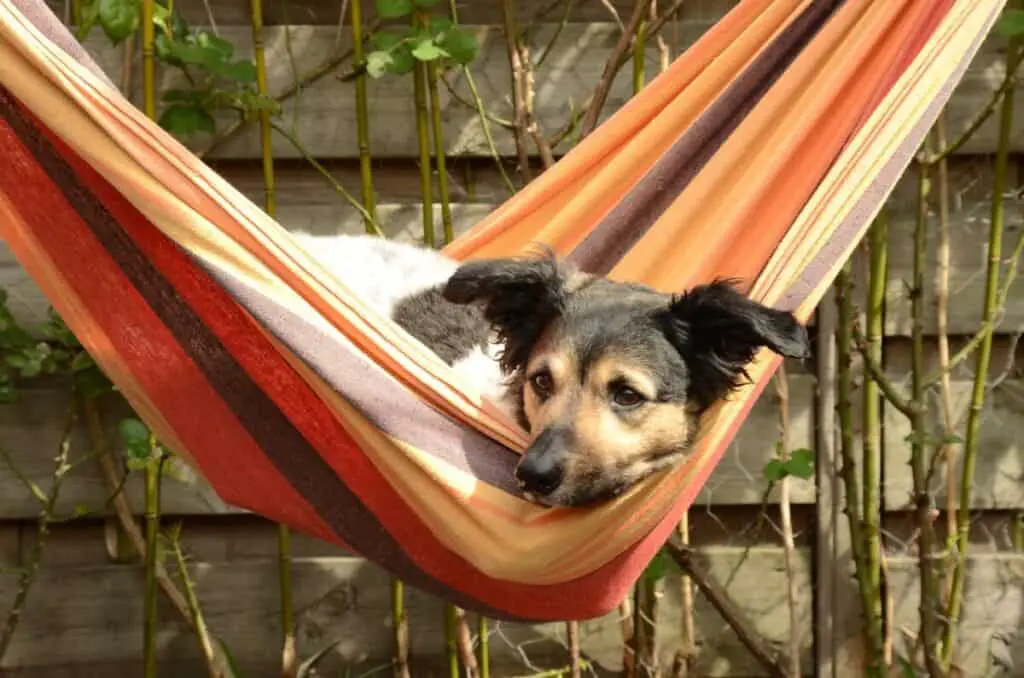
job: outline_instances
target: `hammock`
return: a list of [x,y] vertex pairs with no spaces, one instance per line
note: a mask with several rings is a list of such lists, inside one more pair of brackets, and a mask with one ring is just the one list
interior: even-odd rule
[[[590,618],[616,607],[692,502],[779,362],[763,351],[749,369],[752,382],[707,414],[696,452],[682,466],[649,479],[615,500],[589,509],[542,508],[519,498],[512,471],[526,439],[523,430],[465,385],[432,353],[344,289],[274,221],[123,98],[41,0],[0,0],[0,235],[63,318],[159,438],[197,468],[225,501],[356,552],[420,589],[492,617],[534,621]],[[793,311],[805,323],[900,176],[1001,11],[1003,0],[743,0],[665,71],[549,170],[446,249],[458,259],[514,254],[539,241],[588,270],[674,292],[718,276],[739,277],[753,299]]]

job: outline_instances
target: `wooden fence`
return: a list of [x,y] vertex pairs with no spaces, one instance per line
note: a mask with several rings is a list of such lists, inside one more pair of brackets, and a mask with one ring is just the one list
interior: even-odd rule
[[[42,571],[0,674],[21,678],[141,675],[142,581],[138,566],[120,561],[124,551],[111,518],[98,518],[56,525],[44,555]],[[1002,642],[1018,673],[1024,668],[1024,637],[1009,633],[1024,626],[1024,563],[1019,536],[1024,497],[1024,375],[1014,362],[1017,334],[1024,330],[1024,282],[1012,286],[993,357],[993,386],[986,409],[972,507],[975,511],[959,663],[969,676],[980,676]],[[689,514],[692,541],[707,557],[714,574],[765,638],[784,644],[791,633],[775,493],[762,505],[766,483],[761,470],[773,454],[780,426],[776,395],[768,388]],[[816,479],[793,482],[792,498],[797,546],[798,612],[805,675],[852,676],[858,647],[859,609],[832,449],[816,438],[818,395],[830,387],[830,374],[820,385],[814,361],[789,365],[790,446],[818,449]],[[162,500],[168,518],[180,518],[206,620],[223,638],[248,678],[280,675],[276,526],[225,505],[204,486],[167,480]],[[322,675],[355,675],[388,662],[392,653],[389,580],[384,571],[317,541],[294,537],[294,594],[302,656],[340,638]],[[560,128],[591,91],[619,34],[607,5],[628,18],[632,2],[578,2],[563,28],[559,9],[537,22],[531,43],[543,46],[558,29],[562,32],[536,76],[535,117],[548,134]],[[996,123],[993,118],[950,161],[953,192],[949,325],[955,349],[979,328]],[[374,177],[380,219],[392,237],[415,238],[422,228],[412,87],[410,78],[385,78],[368,83]],[[885,409],[881,483],[889,579],[897,643],[917,627],[917,577],[906,418]],[[339,0],[292,0],[265,6],[270,93],[279,93],[351,44],[348,29],[338,27]],[[358,149],[352,85],[332,72],[304,87],[284,104],[302,146],[353,193],[358,194]],[[508,196],[488,150],[477,113],[441,88],[456,231],[470,226]],[[25,477],[47,489],[70,395],[64,383],[35,382],[18,405],[0,407],[0,442]],[[362,230],[361,218],[280,134],[276,138],[278,219],[289,229],[324,232]],[[909,368],[910,307],[904,284],[910,277],[917,180],[910,171],[889,200],[890,281],[885,319],[887,372],[896,383],[905,383]],[[465,2],[459,19],[480,37],[481,54],[471,67],[483,99],[498,118],[511,118],[508,63],[498,2]],[[492,676],[524,675],[565,664],[564,624],[491,626]],[[18,566],[32,549],[38,505],[14,474],[0,467],[0,611],[13,599]],[[695,615],[699,645],[699,676],[765,676],[734,634],[698,596]],[[1003,78],[1002,42],[993,40],[982,49],[946,111],[950,134],[955,136],[989,100]],[[215,145],[204,157],[257,204],[263,197],[259,137],[253,126]],[[442,602],[411,590],[408,605],[415,676],[439,674],[444,652]],[[160,616],[161,677],[203,675],[195,639],[163,600]],[[582,624],[582,651],[597,673],[612,674],[622,665],[621,632],[614,614]],[[18,318],[31,327],[45,317],[47,303],[6,250],[0,251],[0,281]],[[662,32],[674,56],[728,9],[729,0],[692,0]],[[86,461],[65,480],[57,513],[102,506],[109,493],[97,464]],[[212,0],[217,29],[244,57],[252,53],[248,1]],[[679,581],[668,576],[659,606],[659,647],[668,664],[680,645]],[[95,31],[86,44],[114,81],[121,81],[124,54]],[[968,360],[954,372],[952,390],[958,412],[964,416],[973,378]],[[632,95],[630,73],[616,78],[605,111],[613,111]],[[1009,204],[1005,251],[1011,251],[1024,223],[1016,199]],[[191,25],[209,24],[203,2],[180,0],[175,5]],[[1024,151],[1024,89],[1017,88],[1013,149]],[[142,512],[142,478],[131,477],[125,491],[134,510]],[[495,124],[495,142],[501,155],[515,155],[511,134]],[[646,46],[648,78],[659,72],[660,47],[652,40]],[[551,3],[527,0],[515,3],[524,22]],[[90,444],[84,428],[75,434],[72,457],[87,456]],[[864,294],[864,260],[854,258],[855,294]],[[929,288],[925,326],[935,328],[934,292]],[[454,75],[453,90],[468,97],[464,82]],[[133,59],[135,102],[139,83],[137,54]],[[926,359],[937,362],[932,336]],[[1016,159],[1010,186],[1020,186]],[[207,149],[210,139],[197,139],[195,149]],[[935,501],[944,506],[945,490],[939,487]]]

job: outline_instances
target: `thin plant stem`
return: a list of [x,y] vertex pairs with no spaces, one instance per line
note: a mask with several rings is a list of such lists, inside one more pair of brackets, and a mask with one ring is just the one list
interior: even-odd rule
[[298,655],[292,589],[291,531],[286,525],[279,523],[277,527],[278,563],[279,588],[281,605],[280,616],[283,639],[282,648],[282,675],[286,678],[295,678],[298,674]]
[[446,161],[446,149],[444,137],[438,83],[438,67],[436,60],[426,63],[427,82],[430,98],[431,117],[434,146],[434,154],[438,177],[438,192],[441,205],[444,244],[449,244],[454,238],[452,214],[448,184],[448,177]]
[[489,639],[488,618],[481,615],[478,619],[478,637],[479,641],[478,654],[478,662],[480,674],[480,678],[490,678],[489,667]]
[[837,399],[836,403],[840,433],[839,448],[841,463],[839,474],[843,482],[845,498],[843,507],[847,518],[851,550],[855,567],[855,574],[865,622],[867,661],[867,677],[880,678],[884,675],[880,664],[882,655],[882,632],[877,619],[868,616],[868,611],[873,609],[874,603],[867,567],[861,510],[863,504],[854,450],[855,435],[853,417],[853,340],[854,314],[850,265],[846,264],[836,278],[835,290],[838,313],[836,327],[837,385]]
[[[946,551],[950,552],[956,532],[956,476],[954,472],[957,452],[957,447],[951,440],[956,425],[954,414],[950,372],[948,368],[950,355],[948,324],[950,255],[949,190],[948,163],[947,157],[941,155],[936,162],[939,225],[936,270],[936,327],[940,376],[939,387],[941,411],[943,420],[944,438],[938,455],[944,460],[946,485]],[[946,148],[945,110],[938,115],[934,129],[937,148]],[[948,602],[950,597],[953,571],[953,558],[946,558],[944,599]]]
[[391,588],[392,617],[395,635],[395,649],[394,672],[396,678],[410,678],[409,661],[409,640],[408,621],[404,606],[404,583],[399,579],[392,579]]
[[154,12],[154,0],[142,0],[142,10],[141,14],[142,34],[143,84],[143,110],[146,116],[154,120],[156,119],[155,76],[155,54],[154,50],[155,34],[155,28],[153,20]]
[[566,623],[567,637],[567,644],[570,662],[569,663],[571,678],[580,678],[581,674],[581,663],[579,625],[577,621],[570,621]]
[[219,674],[214,668],[214,645],[212,641],[195,592],[193,580],[189,574],[185,557],[178,534],[175,530],[169,541],[177,566],[178,576],[181,581],[192,618],[198,642],[209,667],[211,678],[218,678]]
[[563,13],[560,21],[552,35],[545,46],[541,51],[533,67],[536,69],[541,67],[547,58],[556,42],[564,30],[568,23],[575,3],[574,0],[566,0]]
[[[676,668],[674,674],[678,677],[694,675],[696,667],[696,632],[694,614],[693,588],[689,576],[682,572],[680,576],[680,584],[681,646],[675,662]],[[682,516],[677,530],[682,544],[688,547],[690,542],[689,519],[690,515],[687,510]]]
[[767,643],[764,637],[754,628],[749,620],[738,608],[722,585],[710,573],[706,559],[691,548],[680,543],[678,536],[673,534],[667,541],[664,547],[667,553],[683,571],[687,573],[708,602],[732,629],[742,644],[771,678],[788,678],[785,666],[789,661],[779,657]]
[[925,347],[924,308],[925,268],[927,245],[928,214],[929,168],[923,165],[919,167],[917,206],[917,217],[914,229],[912,279],[910,288],[912,353],[911,358],[911,400],[916,406],[911,416],[910,458],[916,520],[919,533],[918,564],[921,587],[919,607],[920,625],[919,638],[923,652],[925,667],[929,676],[936,678],[941,676],[937,647],[938,634],[937,597],[939,591],[935,563],[936,549],[931,497],[928,486],[927,432],[924,383],[924,357]]
[[502,0],[502,8],[507,50],[511,74],[511,87],[513,103],[514,117],[513,135],[516,148],[520,174],[524,184],[529,183],[532,179],[525,140],[528,125],[526,95],[524,85],[524,67],[517,37],[518,33],[515,8],[512,0]]
[[145,467],[144,475],[145,527],[145,553],[144,562],[145,580],[144,603],[143,649],[144,674],[145,678],[155,678],[157,674],[156,661],[157,597],[157,564],[159,560],[158,539],[160,528],[160,494],[164,455],[159,449],[154,436],[151,433],[149,442],[150,456]]
[[[1007,188],[1014,108],[1014,96],[1004,96],[1001,105],[998,143],[994,165],[984,305],[980,321],[985,325],[975,362],[974,381],[965,430],[960,486],[955,561],[942,642],[942,665],[947,668],[952,663],[955,637],[962,613],[969,535],[972,488],[979,446],[980,417],[983,409],[993,341],[994,319],[997,307],[1002,249],[1005,226],[1005,195]],[[1022,39],[1017,35],[1009,40],[1007,58],[1007,72],[1016,72],[1022,60]],[[1023,3],[1018,0],[1012,5],[1019,9]]]
[[[870,606],[863,611],[874,629],[885,629],[882,607],[881,558],[881,497],[880,493],[881,435],[881,406],[878,382],[868,377],[862,387],[862,423],[863,459],[862,482],[863,492],[861,514],[865,554],[864,575],[870,595]],[[869,257],[868,296],[865,322],[866,332],[863,354],[876,365],[882,365],[885,300],[888,269],[887,216],[883,211],[873,223],[869,235]]]
[[306,148],[293,133],[276,122],[271,122],[272,128],[293,145],[303,157],[332,187],[338,194],[366,219],[370,220],[374,228],[373,235],[384,236],[383,231],[374,219],[358,200],[341,185],[335,178]]
[[457,638],[457,610],[455,606],[449,603],[445,605],[445,631],[446,653],[449,678],[460,678],[460,667]]
[[[371,235],[375,233],[376,208],[372,174],[372,164],[369,140],[369,122],[367,88],[367,74],[361,70],[355,77],[356,120],[360,173],[363,206],[368,214],[364,218],[364,227],[367,233]],[[362,16],[362,0],[351,0],[351,26],[353,45],[353,61],[358,64],[363,63],[364,55]]]
[[646,83],[645,63],[646,35],[648,21],[642,18],[636,28],[635,44],[632,57],[633,73],[633,94],[636,95],[643,89]]
[[[42,557],[49,534],[55,507],[63,481],[71,467],[69,461],[73,433],[78,419],[77,400],[72,399],[58,447],[49,490],[41,499],[37,521],[37,534],[26,564],[21,570],[15,595],[0,631],[0,662],[6,654],[14,636],[30,593],[42,563]],[[4,458],[9,459],[5,451]]]
[[635,34],[646,13],[651,0],[637,0],[630,21],[605,64],[601,78],[594,92],[588,109],[581,126],[583,136],[589,134],[596,127],[600,114],[611,88],[615,75],[623,62],[627,57],[627,52],[635,38]]
[[[800,654],[801,646],[797,583],[795,578],[796,558],[796,551],[791,508],[791,479],[787,473],[780,481],[779,505],[787,583],[787,605],[789,612],[789,675],[795,677],[802,675],[800,669]],[[784,363],[779,367],[775,377],[779,408],[780,440],[779,458],[785,461],[789,459],[791,450],[790,429],[790,399],[788,378]]]
[[432,192],[429,125],[427,107],[426,65],[422,62],[416,62],[413,69],[417,135],[419,152],[421,200],[422,207],[423,243],[432,249],[435,245],[435,238],[433,222],[433,203]]

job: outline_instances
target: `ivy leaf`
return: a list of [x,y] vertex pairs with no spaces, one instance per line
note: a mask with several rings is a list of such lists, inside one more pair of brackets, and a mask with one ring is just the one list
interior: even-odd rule
[[80,41],[84,40],[99,22],[99,0],[92,0],[83,4],[80,23],[75,32],[75,37]]
[[196,34],[196,41],[197,45],[206,50],[218,54],[222,61],[229,61],[232,57],[234,53],[234,47],[232,43],[219,37],[204,31]]
[[138,0],[98,0],[98,13],[99,23],[110,40],[116,45],[131,36],[139,27],[141,14]]
[[792,450],[789,460],[785,464],[787,473],[792,476],[806,480],[814,476],[814,454],[812,450],[804,448]]
[[787,474],[787,470],[785,464],[779,459],[772,459],[766,463],[763,469],[763,473],[766,479],[771,482],[777,482],[783,479]]
[[246,60],[238,60],[230,63],[223,61],[215,61],[207,64],[208,69],[213,73],[238,83],[244,84],[257,82],[257,71],[254,63]]
[[395,61],[389,52],[380,50],[369,52],[366,56],[367,73],[374,78],[381,78]]
[[161,127],[178,137],[187,137],[198,132],[214,133],[216,129],[215,121],[208,111],[196,105],[184,104],[173,104],[166,109],[160,117],[158,121]]
[[78,393],[87,398],[95,398],[110,392],[116,390],[113,385],[102,371],[97,367],[92,368],[75,373],[74,378],[74,388]]
[[440,42],[441,46],[455,62],[461,65],[465,65],[473,61],[477,57],[479,50],[479,45],[475,36],[471,33],[456,28],[446,31]]
[[409,15],[415,9],[412,0],[375,0],[377,14],[382,18],[399,18]]
[[391,62],[388,67],[388,71],[394,74],[399,75],[407,74],[414,69],[415,61],[408,43],[407,42],[400,45],[390,52]]
[[1024,10],[1016,9],[1007,9],[1000,17],[996,24],[996,30],[1003,36],[1007,38],[1012,38],[1017,36],[1024,35]]
[[162,101],[169,103],[194,103],[198,102],[200,98],[199,93],[194,90],[168,89],[162,95]]
[[391,51],[403,41],[403,37],[387,31],[381,31],[373,34],[372,38],[375,48],[380,51]]
[[146,461],[150,456],[150,449],[149,440],[150,432],[147,426],[136,418],[125,418],[118,423],[118,430],[125,447],[129,463],[133,460]]
[[436,36],[452,28],[453,22],[447,17],[440,16],[438,17],[430,17],[428,23],[428,28],[430,32]]
[[427,39],[419,42],[413,47],[411,52],[414,57],[418,60],[426,62],[433,61],[445,56],[449,56],[448,52],[436,44],[431,39]]

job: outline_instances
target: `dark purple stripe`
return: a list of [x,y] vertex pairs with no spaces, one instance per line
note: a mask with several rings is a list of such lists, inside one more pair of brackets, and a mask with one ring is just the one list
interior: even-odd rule
[[383,567],[413,586],[447,599],[460,606],[499,618],[510,618],[507,613],[493,609],[461,591],[448,587],[422,572],[376,518],[340,480],[332,469],[177,293],[171,285],[149,261],[94,194],[79,179],[60,154],[21,111],[10,92],[0,86],[0,114],[130,281],[132,285],[168,329],[275,467],[340,537],[361,555]]
[[[988,34],[987,28],[976,36],[970,47],[917,122],[884,166],[861,195],[854,207],[832,234],[827,242],[779,301],[779,308],[794,309],[806,301],[825,278],[830,275],[830,268],[850,245],[862,238],[875,214],[888,197],[910,163],[943,108],[950,98]],[[1001,11],[997,10],[989,16],[988,28],[994,23]],[[813,299],[816,305],[821,299]]]
[[709,107],[655,164],[649,171],[567,257],[569,261],[587,271],[601,275],[607,274],[651,227],[670,205],[683,191],[832,15],[846,0],[815,0],[797,17]]
[[378,429],[426,452],[450,465],[510,494],[520,495],[513,473],[520,455],[488,437],[445,416],[409,391],[380,367],[365,358],[360,358],[358,349],[344,337],[312,324],[290,309],[266,297],[246,282],[227,271],[193,257],[195,262],[211,275],[271,333],[346,400],[355,407]]

